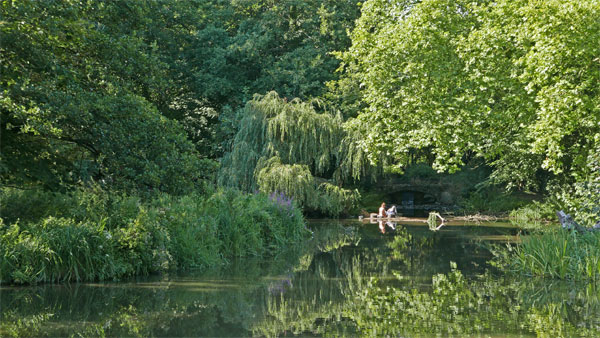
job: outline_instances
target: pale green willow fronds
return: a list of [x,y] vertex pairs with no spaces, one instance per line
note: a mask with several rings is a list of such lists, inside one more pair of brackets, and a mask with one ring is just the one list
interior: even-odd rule
[[[303,102],[297,99],[289,101],[283,99],[274,91],[263,96],[257,95],[245,107],[241,113],[240,128],[234,139],[232,150],[224,156],[218,184],[236,187],[245,191],[261,190],[268,193],[276,191],[283,192],[297,200],[299,204],[308,209],[318,210],[331,215],[336,215],[355,202],[356,193],[340,188],[323,188],[340,184],[349,179],[357,179],[366,174],[369,168],[366,155],[357,138],[361,137],[359,128],[345,128],[341,114],[327,112],[319,113],[314,109],[314,104],[320,107],[318,102]],[[328,182],[327,186],[322,186],[321,181]],[[314,176],[325,177],[318,179]],[[348,134],[347,129],[353,132]]]
[[323,179],[315,179],[311,174],[306,165],[292,164],[294,165],[282,164],[280,157],[274,157],[266,161],[263,168],[259,170],[256,176],[258,185],[261,192],[269,193],[272,192],[281,192],[288,196],[293,196],[298,204],[306,209],[315,210],[333,216],[338,215],[345,210],[348,210],[356,205],[359,197],[358,191],[345,189],[332,184],[326,181],[319,183]]
[[268,160],[264,168],[260,169],[257,175],[257,183],[261,192],[270,193],[275,191],[282,192],[288,196],[293,196],[300,206],[305,206],[307,202],[315,195],[315,186],[313,177],[308,169],[307,165],[296,164],[290,165],[286,164],[282,164],[279,157],[274,157]]
[[[381,169],[386,162],[386,158],[373,153],[369,154],[366,144],[365,137],[368,132],[367,126],[357,119],[350,119],[344,125],[344,136],[339,147],[339,165],[334,174],[334,179],[339,182],[343,181],[349,178],[356,180],[369,174],[374,177],[377,173],[377,169]],[[373,167],[370,162],[376,162],[380,164],[378,167]],[[378,157],[377,160],[371,161],[369,157]]]
[[324,182],[319,185],[318,190],[318,204],[314,209],[319,209],[328,214],[335,215],[339,214],[345,210],[348,210],[356,206],[360,197],[358,190],[351,190],[342,188],[328,182]]

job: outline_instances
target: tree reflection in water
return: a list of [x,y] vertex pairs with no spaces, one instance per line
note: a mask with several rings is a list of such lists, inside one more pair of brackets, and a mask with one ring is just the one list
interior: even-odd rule
[[[174,276],[126,282],[0,289],[0,336],[269,336],[304,334],[331,336],[447,336],[484,335],[595,336],[599,334],[600,293],[596,285],[586,285],[535,279],[517,280],[474,269],[468,263],[475,258],[487,259],[483,247],[448,227],[436,233],[398,225],[395,230],[382,235],[376,225],[371,228],[333,224],[316,226],[313,241],[272,260],[244,260],[227,271],[203,272],[201,276]],[[458,261],[450,267],[449,260]]]

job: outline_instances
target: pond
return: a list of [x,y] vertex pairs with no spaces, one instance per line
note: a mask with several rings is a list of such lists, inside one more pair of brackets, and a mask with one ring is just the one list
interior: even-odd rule
[[232,263],[225,268],[203,272],[151,277],[115,282],[19,287],[0,287],[0,336],[317,336],[491,337],[568,336],[596,336],[600,331],[600,293],[596,286],[538,279],[510,278],[499,273],[490,265],[492,247],[517,240],[518,229],[506,224],[448,225],[433,233],[424,223],[379,225],[354,222],[318,221],[309,223],[314,233],[311,242],[269,259],[249,259]]

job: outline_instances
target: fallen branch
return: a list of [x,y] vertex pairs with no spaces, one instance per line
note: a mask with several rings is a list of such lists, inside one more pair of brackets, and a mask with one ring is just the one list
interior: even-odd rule
[[476,223],[487,222],[493,222],[498,221],[498,217],[492,215],[488,215],[474,214],[476,215],[472,215],[458,216],[454,217],[453,220],[460,221],[472,222]]

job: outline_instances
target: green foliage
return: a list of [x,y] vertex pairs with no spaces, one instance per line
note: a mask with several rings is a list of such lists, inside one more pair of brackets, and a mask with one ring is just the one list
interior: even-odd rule
[[[293,269],[298,282],[299,295],[306,295],[309,286],[311,295],[324,295],[323,304],[327,304],[324,298],[339,301],[338,280],[324,279],[313,272],[310,266],[315,256],[325,250],[334,250],[361,240],[354,229],[339,225],[332,227],[324,225],[315,230],[315,238],[299,247],[297,251],[286,252],[274,260],[260,260],[244,259],[234,268],[217,269],[219,280],[205,279],[192,273],[183,277],[169,276],[168,287],[161,282],[167,279],[158,278],[158,288],[152,287],[157,280],[153,278],[145,279],[144,283],[121,283],[117,288],[115,283],[69,284],[57,288],[47,285],[23,288],[10,288],[2,294],[0,320],[0,335],[4,337],[39,336],[111,337],[116,336],[146,337],[157,336],[220,336],[226,334],[237,336],[246,336],[256,329],[257,333],[270,304],[274,304],[279,297],[278,287],[285,286],[289,278],[289,271]],[[308,265],[303,267],[298,257],[307,257]],[[336,292],[331,298],[323,294],[324,289]],[[327,265],[319,262],[321,272]],[[9,308],[6,304],[20,304]],[[227,278],[229,282],[223,283],[222,278]],[[221,319],[228,320],[223,326]],[[199,291],[207,289],[211,292]]]
[[[131,256],[121,257],[119,246],[126,243],[110,240],[111,234],[104,231],[102,225],[79,223],[69,219],[49,217],[36,224],[29,226],[12,225],[3,231],[2,238],[2,271],[1,280],[5,283],[27,284],[41,282],[88,281],[109,279],[133,274],[135,270],[134,264],[143,268],[142,261],[135,260],[143,257],[143,249],[139,243],[131,243]],[[142,234],[132,229],[126,229],[129,234]],[[124,234],[121,239],[126,239]]]
[[315,111],[311,104],[295,100],[288,103],[286,99],[281,99],[277,93],[272,92],[264,96],[257,96],[246,105],[239,124],[240,128],[235,138],[232,151],[223,158],[223,169],[219,179],[220,182],[247,190],[255,189],[256,185],[254,178],[255,172],[272,162],[268,160],[274,156],[280,157],[283,163],[306,165],[317,174],[321,174],[329,170],[334,164],[335,149],[342,136],[341,117],[326,113],[320,114]]
[[265,193],[280,192],[286,195],[294,198],[298,205],[308,210],[312,210],[320,212],[327,215],[336,216],[346,211],[352,210],[357,205],[360,195],[357,190],[348,190],[335,185],[328,182],[324,182],[317,185],[316,179],[312,176],[306,165],[283,165],[278,157],[273,157],[269,161],[259,172],[257,176],[257,182],[260,191]]
[[257,184],[260,190],[265,193],[281,192],[288,196],[294,197],[298,202],[299,206],[307,206],[315,196],[315,184],[314,179],[306,165],[294,164],[292,165],[282,164],[279,157],[272,157],[257,174]]
[[[345,337],[400,336],[530,336],[551,337],[598,336],[600,293],[596,283],[571,283],[533,278],[511,278],[490,273],[475,276],[467,270],[459,270],[457,264],[446,265],[448,272],[425,276],[418,272],[424,266],[423,253],[441,242],[429,241],[437,236],[425,230],[428,240],[424,241],[422,232],[415,229],[398,227],[398,236],[385,236],[385,241],[375,248],[370,232],[362,226],[320,223],[314,226],[314,237],[303,250],[288,252],[274,260],[244,260],[234,269],[219,270],[209,276],[186,275],[146,280],[142,283],[113,283],[73,284],[60,287],[45,286],[3,289],[0,318],[0,335],[5,336],[190,336],[256,335],[271,337],[294,334]],[[424,254],[438,260],[438,253]],[[413,268],[403,269],[404,263]]]
[[150,2],[139,2],[123,7],[119,3],[69,2],[7,1],[0,6],[2,16],[0,61],[3,76],[0,82],[0,109],[2,116],[0,183],[11,186],[42,186],[55,190],[73,187],[76,183],[95,181],[110,189],[140,193],[162,191],[177,194],[187,193],[196,188],[201,188],[202,180],[210,176],[212,164],[202,160],[180,124],[164,117],[158,109],[169,105],[165,97],[170,87],[167,64],[161,61],[160,53],[138,31],[145,31],[151,19],[145,16],[153,13]]
[[236,131],[237,118],[235,114],[255,93],[262,94],[275,90],[288,99],[298,97],[304,100],[320,96],[325,89],[325,83],[340,76],[335,71],[340,62],[332,55],[332,51],[344,49],[351,43],[347,35],[359,13],[358,1],[354,0],[341,3],[337,1],[298,0],[266,1],[200,0],[176,4],[169,1],[150,2],[146,5],[150,10],[147,16],[153,19],[147,24],[144,35],[149,47],[161,54],[161,60],[168,65],[167,72],[172,82],[168,92],[163,94],[166,114],[184,123],[192,139],[206,152],[219,156],[229,149],[229,144]]
[[[399,272],[381,275],[371,272],[374,265],[378,265],[380,271],[388,266],[376,264],[373,258],[365,255],[337,263],[339,272],[331,272],[315,264],[313,279],[322,279],[316,287],[320,295],[314,296],[313,283],[295,278],[294,288],[269,300],[268,316],[254,327],[256,333],[266,336],[278,336],[286,332],[298,334],[329,334],[342,337],[403,336],[488,336],[497,333],[504,335],[525,335],[533,333],[543,336],[595,336],[598,332],[596,312],[598,308],[598,292],[594,285],[559,285],[537,281],[506,278],[488,273],[475,277],[464,274],[452,262],[450,272],[445,274],[435,274],[432,278],[416,280]],[[406,233],[402,232],[387,244],[393,249],[392,256],[410,262]],[[332,275],[339,281],[335,287],[329,284]],[[324,298],[320,303],[314,300]],[[344,296],[341,300],[337,294]]]
[[598,334],[597,321],[591,313],[597,308],[597,294],[589,284],[589,292],[575,292],[572,288],[570,301],[565,301],[566,291],[556,298],[540,291],[540,286],[530,282],[508,281],[487,274],[481,278],[467,279],[454,265],[451,273],[435,275],[431,281],[431,289],[421,290],[415,288],[411,290],[401,287],[391,288],[376,280],[368,282],[361,293],[357,293],[352,301],[354,305],[346,308],[344,314],[352,319],[363,336],[383,335],[399,336],[428,335],[488,335],[492,332],[512,333],[519,334],[519,329],[533,332],[542,337],[558,336],[562,337],[579,336],[593,336]]
[[[367,127],[356,119],[351,119],[344,122],[343,127],[345,135],[340,142],[337,156],[340,161],[339,166],[334,174],[334,178],[339,181],[346,181],[350,179],[357,181],[364,179],[370,179],[374,181],[377,175],[382,173],[382,166],[373,166],[372,163],[376,162],[374,158],[375,154],[368,151],[365,146],[365,138]],[[379,163],[387,163],[386,158],[382,156],[378,157]]]
[[[194,0],[184,3],[160,0],[129,3],[7,1],[1,4],[0,67],[3,75],[0,81],[1,145],[0,183],[4,186],[25,187],[41,186],[52,191],[72,189],[81,183],[95,183],[113,191],[130,193],[147,197],[158,192],[181,195],[201,190],[214,173],[215,163],[202,158],[219,156],[238,127],[234,114],[241,107],[256,93],[266,93],[275,88],[287,98],[298,97],[305,99],[319,96],[325,87],[324,83],[339,77],[334,71],[340,63],[329,52],[347,47],[349,40],[347,34],[359,12],[356,1],[264,1]],[[336,166],[333,155],[319,151],[335,149],[315,123],[304,124],[308,129],[290,130],[287,120],[305,116],[292,109],[273,118],[269,127],[272,136],[286,138],[290,143],[289,151],[278,155],[287,162],[308,161],[320,174]],[[302,134],[319,131],[324,148],[318,147],[318,143],[303,143]],[[317,123],[328,130],[333,120],[323,117]],[[290,151],[293,147],[302,148],[308,157],[286,158],[304,152]],[[329,140],[336,143],[339,138],[330,134]]]
[[560,200],[565,206],[569,210],[573,211],[576,221],[586,226],[592,226],[600,222],[600,135],[596,141],[598,145],[594,152],[588,156],[588,173],[587,178],[575,184],[573,188],[564,190],[560,195]]
[[534,201],[527,205],[511,211],[509,215],[512,222],[523,228],[536,228],[547,222],[556,220],[556,211],[561,209],[553,202],[547,199],[545,202]]
[[388,2],[373,0],[362,5],[362,14],[351,36],[353,45],[340,56],[350,79],[359,83],[362,90],[361,97],[367,106],[359,115],[360,123],[369,127],[363,147],[374,154],[371,159],[377,161],[381,154],[396,163],[406,163],[410,152],[416,149],[430,149],[434,156],[434,168],[441,171],[455,171],[462,165],[466,154],[482,157],[496,168],[495,179],[509,182],[520,189],[544,189],[540,175],[559,175],[563,181],[581,180],[585,175],[587,157],[595,147],[594,137],[600,132],[598,53],[600,6],[594,0],[567,4],[561,1],[545,1],[541,4],[524,1],[479,2],[438,0],[417,2],[409,1]]
[[[308,210],[315,210],[334,216],[339,214],[356,201],[356,193],[334,186],[332,182],[343,179],[344,173],[349,173],[350,169],[340,163],[348,159],[340,149],[345,137],[341,116],[328,113],[317,113],[311,104],[295,100],[289,102],[280,98],[277,93],[272,92],[264,96],[257,96],[247,104],[240,121],[240,128],[234,140],[232,151],[224,156],[219,177],[220,184],[236,187],[248,191],[259,189],[265,193],[282,192],[296,200],[300,205]],[[363,166],[354,169],[360,171],[367,167],[354,158],[353,162]],[[328,180],[316,177],[318,175],[332,177]]]
[[410,181],[417,180],[424,180],[438,178],[438,174],[433,168],[426,164],[422,163],[416,163],[418,164],[411,165],[406,168],[404,175],[404,177]]
[[382,202],[386,200],[386,195],[375,191],[361,192],[360,206],[366,210],[378,210]]
[[307,233],[301,213],[293,204],[283,205],[263,194],[249,195],[230,190],[218,191],[207,197],[192,195],[177,197],[164,194],[147,203],[136,197],[111,195],[101,191],[78,191],[68,194],[56,194],[33,191],[22,192],[5,189],[2,196],[16,205],[33,197],[48,196],[51,203],[30,206],[26,209],[2,209],[2,224],[8,224],[0,228],[0,279],[2,283],[24,283],[107,280],[179,269],[203,269],[225,263],[231,258],[272,255],[303,240]]
[[303,218],[299,210],[293,204],[284,204],[263,194],[247,195],[231,190],[217,191],[217,192],[207,199],[205,206],[208,215],[215,215],[211,220],[218,228],[218,236],[222,243],[221,251],[235,257],[254,255],[260,256],[274,251],[301,241],[306,232]]
[[24,223],[34,222],[46,217],[50,214],[59,214],[59,211],[72,207],[69,200],[62,198],[62,195],[37,189],[33,190],[23,190],[11,188],[4,188],[0,190],[0,216],[5,224],[11,224],[19,222]]
[[596,232],[584,233],[571,232],[560,229],[558,230],[548,231],[523,237],[522,242],[515,247],[497,253],[497,264],[505,271],[517,274],[574,280],[584,280],[596,282],[600,279],[600,234]]
[[360,193],[356,190],[345,189],[325,181],[319,185],[317,189],[317,204],[312,206],[314,209],[323,211],[325,214],[332,215],[339,215],[345,212],[355,211],[358,205],[358,202],[360,198]]
[[491,185],[493,186],[483,186],[471,192],[465,199],[461,201],[461,208],[467,213],[480,213],[505,214],[529,204],[534,196],[520,193],[507,191],[503,187]]

